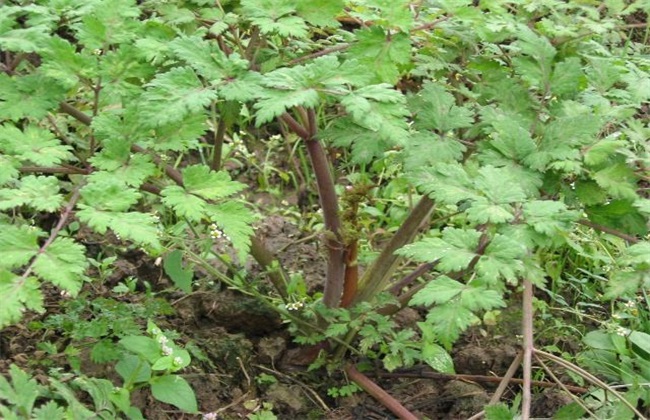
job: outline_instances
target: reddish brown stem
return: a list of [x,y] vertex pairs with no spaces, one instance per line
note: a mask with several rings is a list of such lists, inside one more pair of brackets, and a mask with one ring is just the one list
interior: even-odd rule
[[357,259],[358,257],[358,241],[355,240],[348,246],[346,256],[344,282],[343,292],[340,307],[349,307],[358,292],[358,282],[359,272]]
[[394,414],[401,419],[410,420],[417,420],[417,417],[384,390],[363,374],[358,371],[353,365],[350,364],[346,366],[345,371],[352,381],[358,385],[369,394],[382,404]]
[[328,253],[327,272],[327,277],[324,288],[323,302],[329,307],[338,307],[343,290],[345,263],[345,250],[340,235],[341,224],[339,214],[339,207],[338,200],[328,158],[322,145],[316,137],[317,127],[314,109],[308,109],[306,121],[308,128],[301,124],[288,114],[284,114],[281,119],[293,131],[302,138],[305,143],[317,184],[320,204],[323,212],[323,217],[326,230],[325,241]]
[[625,240],[631,243],[638,243],[639,239],[633,236],[624,233],[612,228],[595,223],[585,219],[582,219],[577,222],[580,224],[602,232],[607,233]]

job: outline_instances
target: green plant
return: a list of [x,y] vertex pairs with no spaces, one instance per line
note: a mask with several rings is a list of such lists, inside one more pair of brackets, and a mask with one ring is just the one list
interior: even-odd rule
[[[116,387],[108,380],[81,376],[73,377],[69,375],[56,379],[56,373],[51,374],[46,385],[41,385],[33,378],[15,365],[11,365],[9,371],[9,380],[0,375],[0,412],[4,419],[20,419],[24,418],[45,419],[88,418],[96,416],[103,418],[116,418],[118,413],[122,413],[133,419],[143,419],[142,415],[137,408],[130,405],[128,391]],[[91,396],[94,406],[94,410],[89,409],[79,401],[78,394],[81,390]]]
[[160,401],[171,404],[189,413],[196,413],[198,409],[194,391],[181,375],[175,373],[187,367],[191,361],[189,352],[181,348],[168,338],[166,334],[150,321],[147,327],[148,336],[140,335],[128,335],[119,340],[119,344],[131,354],[123,355],[115,368],[124,381],[123,389],[131,391],[137,387],[150,386],[153,397]]

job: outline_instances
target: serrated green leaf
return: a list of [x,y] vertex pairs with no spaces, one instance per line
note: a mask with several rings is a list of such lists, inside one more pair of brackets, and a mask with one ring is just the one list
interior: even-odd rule
[[36,408],[32,412],[33,418],[36,420],[42,420],[65,419],[65,408],[61,407],[54,401],[51,400]]
[[500,224],[501,223],[505,223],[514,219],[514,210],[511,205],[503,204],[494,204],[482,197],[480,197],[471,203],[471,207],[465,211],[469,220],[477,224],[490,223]]
[[601,187],[614,197],[622,199],[629,199],[633,200],[637,198],[636,189],[636,177],[634,171],[624,163],[616,163],[600,170],[593,174],[593,178],[598,184]]
[[25,310],[29,309],[40,313],[44,312],[43,302],[44,298],[41,292],[39,281],[34,277],[21,278],[6,270],[0,270],[0,296],[2,296],[3,303],[0,307],[0,329],[20,321]]
[[258,26],[263,34],[271,34],[276,33],[281,36],[287,37],[291,36],[301,38],[306,36],[308,29],[303,19],[297,16],[292,15],[296,10],[295,2],[288,0],[242,0],[241,4],[244,15],[254,24]]
[[201,113],[211,102],[217,98],[217,93],[214,89],[204,86],[191,68],[187,67],[176,67],[165,73],[157,75],[147,86],[148,88],[142,96],[140,107],[141,120],[154,127],[181,121],[187,116],[191,114]]
[[310,24],[323,27],[339,27],[340,23],[336,19],[337,15],[343,13],[345,2],[342,0],[313,0],[308,2],[299,1],[296,5],[297,14]]
[[158,400],[175,406],[188,413],[196,413],[198,410],[196,399],[194,392],[188,383],[180,375],[165,375],[155,377],[150,380],[151,390],[154,397]]
[[49,111],[56,109],[64,97],[64,91],[56,84],[39,73],[35,73],[23,76],[10,76],[4,73],[0,73],[0,120],[10,120],[17,121],[22,118],[30,117],[36,119],[40,119],[46,116]]
[[55,138],[51,132],[35,126],[28,126],[22,131],[10,124],[3,124],[0,128],[0,151],[12,155],[21,160],[33,162],[34,164],[42,166],[52,166],[57,165],[64,161],[72,159],[71,149],[70,146],[62,145],[59,140]]
[[650,242],[645,241],[635,244],[626,249],[621,259],[621,263],[626,264],[639,266],[636,268],[643,269],[650,269]]
[[616,155],[616,152],[626,146],[626,142],[621,140],[602,140],[587,148],[584,154],[584,163],[590,166],[596,166],[606,162]]
[[92,50],[87,50],[77,51],[76,47],[68,41],[58,37],[52,37],[45,45],[42,52],[43,61],[41,69],[44,75],[56,81],[66,89],[70,89],[77,85],[81,78],[87,79],[91,79],[97,76],[98,71],[97,60],[91,53]]
[[39,249],[38,240],[44,233],[37,228],[28,226],[5,225],[3,223],[0,227],[0,255],[3,255],[0,259],[0,268],[9,269],[13,269],[21,266],[27,263],[35,256]]
[[359,30],[354,33],[358,41],[351,46],[348,53],[348,57],[357,59],[365,65],[376,74],[378,81],[392,85],[396,83],[400,75],[399,65],[408,63],[411,55],[411,47],[410,38],[405,33],[394,33],[388,36],[383,28],[376,26]]
[[504,156],[515,161],[521,161],[531,154],[536,150],[536,145],[528,130],[520,125],[519,121],[513,116],[501,112],[491,113],[485,112],[483,115],[484,119],[490,122],[495,131],[490,135],[491,139],[488,143]]
[[576,194],[581,203],[588,206],[604,203],[607,198],[607,194],[605,190],[598,186],[596,182],[589,180],[577,180],[574,185]]
[[413,172],[409,177],[414,183],[435,200],[441,203],[455,205],[461,201],[478,199],[480,195],[474,188],[472,180],[461,165],[457,163],[451,163],[449,164],[439,164],[434,167],[424,168]]
[[211,170],[207,165],[194,165],[183,168],[183,182],[186,190],[191,193],[197,195],[206,199],[211,200],[227,197],[244,189],[245,185],[241,183],[231,180],[229,174],[223,171],[216,172]]
[[12,156],[0,154],[0,185],[3,185],[7,183],[11,180],[18,178],[19,173],[18,169],[20,166],[19,160]]
[[196,36],[183,36],[176,39],[169,44],[169,48],[180,58],[197,71],[197,73],[212,82],[219,81],[227,75],[224,69],[225,63],[228,59],[224,53],[217,47],[215,43],[211,43],[200,37]]
[[449,272],[461,270],[467,267],[471,261],[476,255],[476,251],[481,233],[474,230],[464,230],[451,227],[444,230],[441,238],[427,238],[401,248],[397,253],[421,262],[431,262],[439,260],[438,266],[441,270]]
[[526,195],[516,179],[514,179],[509,171],[505,168],[497,168],[490,166],[484,166],[479,171],[479,175],[474,182],[476,189],[482,192],[488,199],[491,203],[498,204],[516,203],[526,200]]
[[182,152],[198,148],[200,143],[199,140],[204,133],[208,130],[207,122],[205,116],[201,114],[193,114],[188,116],[180,121],[160,126],[156,128],[154,137],[145,141],[141,142],[142,145],[153,150],[161,152],[172,151]]
[[524,216],[526,223],[539,233],[549,236],[559,235],[563,232],[570,230],[570,225],[580,217],[577,212],[569,210],[563,202],[547,200],[536,200],[524,204],[522,207]]
[[46,42],[48,38],[49,28],[43,25],[38,25],[38,26],[27,28],[21,28],[2,31],[0,34],[0,46],[3,50],[17,52],[31,53],[40,51],[42,47]]
[[634,202],[629,200],[611,200],[604,204],[586,207],[585,210],[590,220],[598,224],[611,227],[618,230],[625,232],[644,236],[648,231],[647,218],[641,214],[633,205]]
[[194,195],[190,194],[182,187],[173,185],[174,186],[169,186],[162,190],[161,194],[163,197],[162,202],[166,205],[172,207],[174,211],[179,217],[187,219],[194,222],[199,222],[205,217],[208,207],[208,203],[203,199]]
[[409,99],[409,105],[412,111],[415,115],[415,123],[417,128],[428,130],[438,130],[438,132],[445,133],[451,130],[470,126],[474,123],[473,114],[469,109],[457,106],[455,98],[442,86],[436,83],[431,82],[424,85],[423,89],[414,96]]
[[461,305],[459,305],[454,302],[450,302],[445,304],[433,307],[428,314],[426,319],[426,323],[431,326],[432,331],[435,335],[445,347],[446,349],[450,349],[452,344],[457,340],[461,333],[469,327],[480,322],[480,319],[468,309]]
[[442,162],[458,161],[462,159],[464,152],[468,149],[460,141],[446,136],[442,137],[429,131],[412,135],[406,146],[406,152],[405,165],[408,170],[429,166]]
[[63,204],[63,196],[59,193],[59,182],[57,178],[52,176],[36,176],[30,175],[20,179],[16,189],[12,189],[6,188],[0,189],[0,210],[4,210],[24,205],[27,205],[38,211],[54,212]]
[[208,215],[229,238],[238,254],[239,259],[243,261],[248,253],[250,246],[250,239],[254,232],[251,224],[255,219],[254,214],[246,207],[242,203],[235,201],[229,201],[222,203],[209,206]]
[[550,83],[551,92],[558,97],[572,97],[586,87],[586,78],[583,73],[580,58],[576,57],[569,57],[564,60],[556,64],[555,64],[551,78]]
[[141,198],[141,194],[137,190],[127,187],[119,181],[115,180],[112,174],[108,173],[96,174],[92,182],[83,187],[80,192],[84,204],[89,205],[98,210],[115,211],[115,212],[126,211]]
[[485,407],[485,412],[486,420],[513,420],[513,415],[510,411],[507,405],[503,403],[497,404],[492,404]]
[[88,265],[84,247],[69,238],[59,237],[39,255],[33,266],[34,272],[43,279],[49,281],[74,296],[79,292],[83,283],[83,276]]
[[502,308],[507,306],[500,292],[482,287],[474,287],[469,285],[465,287],[460,295],[459,303],[472,311],[489,310],[500,307]]
[[634,207],[638,209],[641,212],[646,214],[650,214],[650,199],[640,198],[633,203]]
[[88,205],[79,204],[77,215],[81,221],[85,223],[98,233],[103,234],[110,228],[122,239],[130,240],[138,244],[142,244],[149,245],[155,248],[160,248],[158,221],[157,217],[150,214],[137,212],[115,212],[100,210]]
[[490,242],[486,248],[484,253],[480,258],[476,266],[477,277],[488,284],[498,284],[497,281],[502,278],[512,283],[516,281],[517,275],[524,270],[524,265],[520,259],[524,257],[527,251],[526,247],[514,239],[504,235],[497,234]]
[[413,296],[409,302],[409,306],[414,306],[419,305],[430,306],[434,304],[440,304],[445,303],[458,296],[462,292],[466,285],[443,275],[430,282]]

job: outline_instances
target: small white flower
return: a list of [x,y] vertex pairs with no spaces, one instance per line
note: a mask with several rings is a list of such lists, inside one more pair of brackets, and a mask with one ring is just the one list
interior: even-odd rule
[[202,420],[216,420],[217,418],[217,413],[213,412],[209,412],[211,413],[207,413],[202,416]]
[[622,327],[619,326],[616,330],[616,334],[617,334],[624,337],[628,335],[629,335],[630,331],[629,329]]
[[636,304],[634,301],[630,300],[631,301],[627,301],[624,305],[626,306],[624,307],[631,308],[629,309],[635,308]]
[[158,343],[162,344],[163,345],[167,343],[168,342],[168,338],[166,336],[162,335],[160,335],[157,339]]
[[178,357],[175,357],[173,360],[174,365],[181,365],[183,361],[182,358]]
[[170,356],[172,353],[173,355],[173,349],[170,347],[164,344],[162,346],[162,351],[163,355],[168,356]]

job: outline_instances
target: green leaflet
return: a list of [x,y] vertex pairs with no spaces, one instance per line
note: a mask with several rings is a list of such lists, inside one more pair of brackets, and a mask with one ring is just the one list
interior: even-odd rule
[[176,67],[167,72],[157,75],[148,85],[149,89],[143,94],[140,106],[140,115],[143,122],[147,122],[151,127],[155,127],[180,121],[185,117],[191,114],[202,112],[204,108],[217,98],[217,92],[213,89],[205,86],[190,67]]
[[284,37],[289,37],[291,36],[300,38],[306,36],[308,28],[304,20],[298,16],[294,15],[297,9],[295,1],[289,0],[242,0],[242,10],[253,23],[258,26],[263,34],[277,34]]

